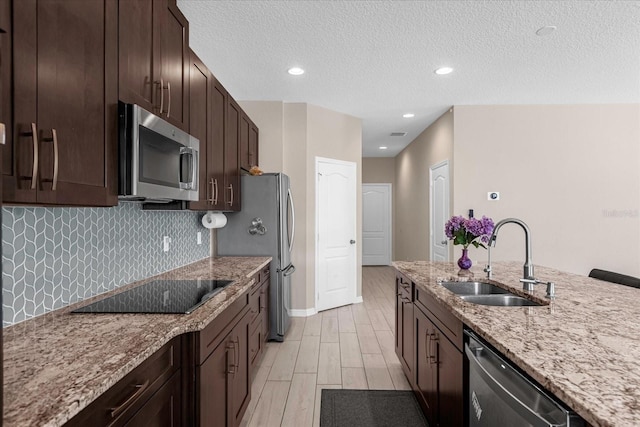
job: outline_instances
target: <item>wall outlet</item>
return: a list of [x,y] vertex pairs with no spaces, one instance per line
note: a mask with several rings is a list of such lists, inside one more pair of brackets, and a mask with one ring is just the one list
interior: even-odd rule
[[501,193],[493,191],[495,192],[488,192],[487,195],[487,199],[490,201],[498,201],[500,198],[500,194]]
[[163,239],[163,252],[168,252],[170,247],[171,239],[169,236],[164,236]]
[[201,232],[197,232],[197,244],[200,245],[202,244],[202,236]]

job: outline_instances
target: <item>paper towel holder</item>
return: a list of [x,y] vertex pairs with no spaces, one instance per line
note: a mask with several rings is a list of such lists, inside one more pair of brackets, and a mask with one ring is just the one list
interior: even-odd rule
[[250,227],[248,229],[248,233],[252,235],[262,235],[266,234],[267,230],[267,229],[263,224],[262,219],[258,217],[257,217],[252,220]]

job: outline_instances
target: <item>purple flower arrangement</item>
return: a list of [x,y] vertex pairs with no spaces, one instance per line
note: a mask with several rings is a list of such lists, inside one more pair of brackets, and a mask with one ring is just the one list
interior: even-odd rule
[[480,219],[474,218],[470,218],[466,219],[462,216],[453,216],[445,225],[445,233],[448,238],[454,242],[454,245],[463,245],[464,249],[467,249],[469,245],[473,244],[476,248],[481,247],[486,248],[484,243],[488,243],[494,228],[494,223],[492,219],[484,216]]

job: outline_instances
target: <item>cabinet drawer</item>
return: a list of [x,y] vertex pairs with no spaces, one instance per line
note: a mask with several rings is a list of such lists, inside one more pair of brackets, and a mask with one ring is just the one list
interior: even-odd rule
[[270,266],[268,265],[264,267],[263,267],[261,271],[256,274],[255,277],[256,281],[253,287],[253,288],[257,288],[258,287],[267,280],[269,279],[270,275]]
[[180,367],[181,361],[181,337],[177,337],[159,350],[102,395],[95,401],[66,424],[66,426],[119,426],[128,421]]
[[216,319],[198,334],[199,344],[199,353],[198,364],[201,364],[217,346],[228,332],[228,327],[233,327],[233,323],[243,315],[249,304],[249,300],[250,296],[249,291],[247,291],[222,312]]
[[449,339],[460,351],[463,351],[463,325],[461,321],[426,292],[418,287],[415,287],[415,303],[434,323]]

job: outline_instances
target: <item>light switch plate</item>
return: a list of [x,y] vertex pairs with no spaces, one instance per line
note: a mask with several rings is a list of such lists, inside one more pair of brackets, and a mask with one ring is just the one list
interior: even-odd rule
[[200,245],[202,244],[202,236],[201,232],[197,232],[197,244]]
[[164,252],[168,252],[169,250],[169,245],[171,241],[171,238],[168,236],[164,236],[163,239],[163,250]]

